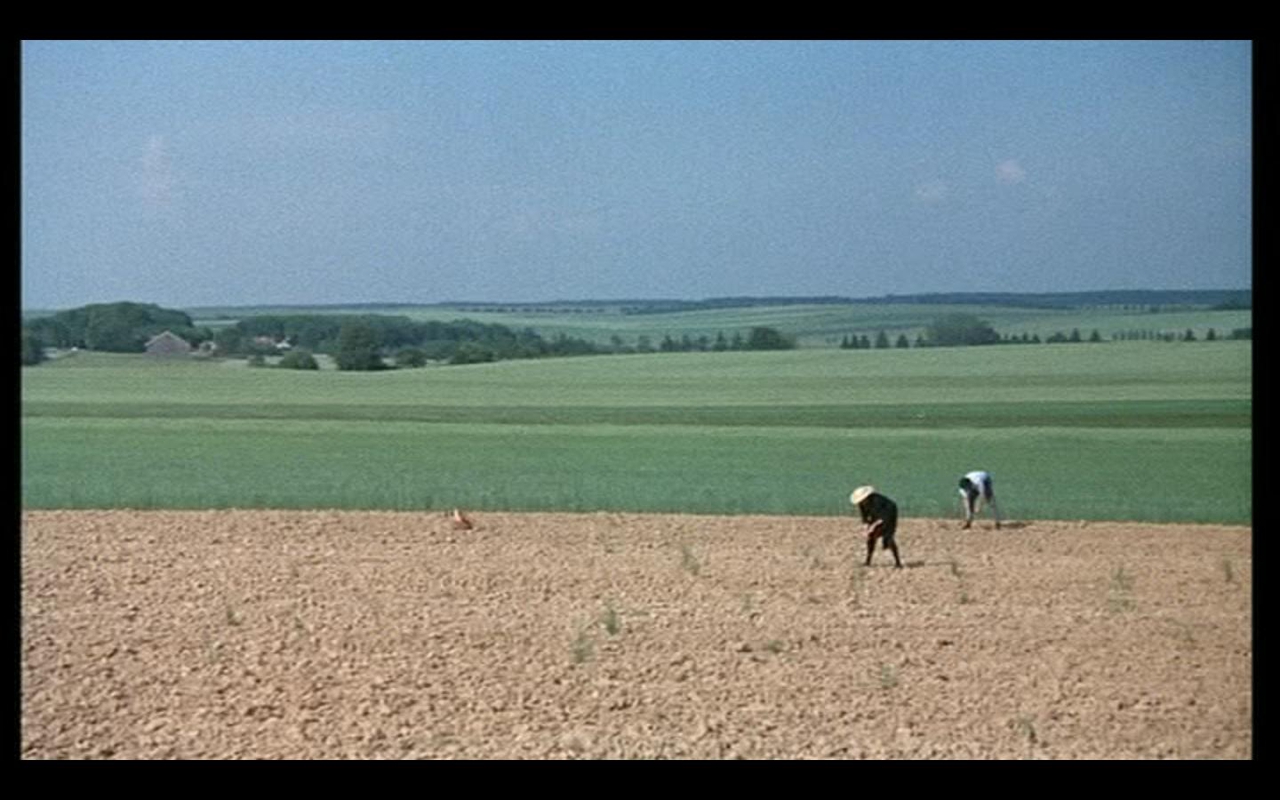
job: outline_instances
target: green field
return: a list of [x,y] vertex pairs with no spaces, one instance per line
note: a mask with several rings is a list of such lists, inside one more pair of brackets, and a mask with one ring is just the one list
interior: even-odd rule
[[994,474],[1003,509],[1009,517],[1248,523],[1251,517],[1251,342],[1143,342],[915,350],[741,352],[603,356],[366,373],[231,369],[228,362],[156,362],[145,357],[83,353],[22,371],[22,496],[25,507],[331,507],[338,508],[682,511],[702,513],[846,514],[851,486],[871,481],[900,502],[906,516],[958,515],[955,481],[966,469],[985,468]]

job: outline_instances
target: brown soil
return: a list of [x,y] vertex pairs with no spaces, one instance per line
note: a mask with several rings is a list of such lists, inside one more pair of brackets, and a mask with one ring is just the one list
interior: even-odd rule
[[22,749],[25,758],[1061,758],[1252,758],[1252,553],[1250,528],[1026,521],[995,532],[988,521],[962,532],[955,521],[904,519],[897,535],[907,569],[895,570],[889,553],[877,550],[871,569],[857,567],[864,552],[853,519],[591,514],[469,514],[477,529],[456,531],[449,516],[435,513],[58,511],[22,514]]

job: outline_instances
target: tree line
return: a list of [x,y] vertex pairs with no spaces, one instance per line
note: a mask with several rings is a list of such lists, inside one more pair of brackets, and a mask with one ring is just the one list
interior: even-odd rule
[[673,352],[693,350],[770,350],[795,348],[795,340],[769,327],[756,327],[727,339],[722,332],[715,339],[666,336],[656,347],[643,335],[634,348],[625,347],[616,336],[612,347],[560,333],[547,339],[530,328],[514,330],[504,325],[460,319],[449,322],[413,320],[407,317],[378,314],[269,314],[249,316],[215,330],[196,326],[188,314],[151,304],[125,302],[91,305],[31,320],[22,327],[22,364],[39,364],[46,348],[142,353],[148,340],[166,329],[195,346],[208,342],[216,355],[248,358],[251,365],[265,366],[267,357],[282,356],[277,366],[298,369],[318,369],[315,354],[331,355],[340,370],[368,370],[422,366],[428,363],[471,364],[503,360],[633,352]]
[[[46,348],[69,348],[128,353],[142,352],[148,339],[167,329],[195,346],[208,342],[217,355],[249,358],[251,364],[265,365],[267,356],[282,356],[279,367],[316,370],[315,354],[331,355],[341,370],[369,370],[422,366],[428,363],[469,364],[502,360],[604,354],[795,349],[796,339],[766,325],[715,336],[666,335],[658,342],[642,334],[632,346],[615,334],[607,346],[561,333],[547,339],[530,328],[517,329],[462,318],[450,322],[413,320],[407,317],[378,314],[270,314],[250,316],[215,330],[195,326],[189,314],[151,304],[123,302],[90,305],[27,321],[22,328],[22,364],[39,364]],[[957,313],[937,317],[915,340],[914,347],[939,347],[1042,343],[1039,334],[1000,335],[990,324],[971,314]],[[840,343],[841,349],[905,348],[914,346],[903,333],[893,342],[883,329],[872,340],[866,333],[846,335]],[[1166,331],[1135,330],[1112,333],[1114,340],[1195,341],[1193,329],[1180,334]],[[1101,342],[1101,334],[1095,329],[1086,338],[1075,328],[1069,333],[1057,332],[1042,340],[1047,343]],[[1232,330],[1227,339],[1251,339],[1251,327]],[[1208,342],[1220,338],[1212,328],[1205,337]]]
[[776,350],[796,349],[795,337],[784,334],[774,328],[766,326],[754,326],[745,335],[740,331],[734,331],[730,337],[720,330],[714,338],[707,335],[692,336],[683,333],[678,338],[668,333],[655,345],[652,337],[648,335],[638,335],[635,345],[629,345],[618,335],[611,336],[611,347],[606,351],[616,354],[626,354],[664,352],[708,352]]
[[[913,345],[905,334],[899,334],[893,343],[885,330],[880,330],[873,340],[866,334],[846,334],[839,345],[841,349],[870,349],[971,346],[1004,344],[1077,343],[1086,342],[1096,343],[1104,341],[1099,330],[1093,328],[1086,338],[1077,327],[1068,332],[1057,331],[1043,339],[1037,334],[1000,334],[988,323],[970,314],[956,313],[938,318],[917,335]],[[1138,330],[1116,332],[1111,335],[1112,340],[1197,341],[1193,328],[1181,333],[1166,331]],[[1251,328],[1233,329],[1227,339],[1251,339]],[[1215,330],[1211,328],[1205,334],[1205,341],[1214,341],[1220,338]]]

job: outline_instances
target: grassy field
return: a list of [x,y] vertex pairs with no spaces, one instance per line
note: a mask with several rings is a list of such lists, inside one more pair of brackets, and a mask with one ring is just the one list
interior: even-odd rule
[[1114,519],[1243,523],[1251,518],[1251,344],[1247,342],[1137,343],[866,351],[819,349],[772,353],[698,353],[577,358],[368,373],[230,369],[227,362],[155,362],[143,357],[83,353],[22,372],[22,494],[25,507],[334,508],[684,511],[702,513],[848,513],[847,496],[853,484],[875,482],[912,516],[956,515],[955,480],[969,468],[992,470],[1005,513],[1016,518]]

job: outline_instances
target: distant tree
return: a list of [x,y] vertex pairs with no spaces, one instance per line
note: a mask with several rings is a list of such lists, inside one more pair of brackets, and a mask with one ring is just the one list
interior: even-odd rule
[[1063,332],[1059,331],[1051,335],[1046,339],[1046,343],[1065,343],[1069,341],[1067,336]]
[[1196,337],[1192,328],[1188,328],[1185,333],[1183,337],[1183,341],[1196,341]]
[[240,330],[234,326],[227,326],[217,330],[213,337],[214,346],[221,355],[234,355],[241,352],[243,336]]
[[497,359],[494,353],[490,348],[475,342],[463,342],[458,347],[454,354],[450,359],[449,364],[460,365],[492,362]]
[[678,344],[669,333],[663,337],[658,349],[662,352],[676,352],[679,348]]
[[859,349],[871,349],[872,346],[870,340],[867,335],[863,334],[858,339],[858,345],[857,345]]
[[910,347],[910,343],[905,333],[899,335],[898,340],[897,338],[895,347],[905,349]]
[[999,335],[990,325],[974,315],[963,313],[956,313],[942,316],[934,320],[926,329],[926,336],[932,346],[963,346],[993,344],[999,342]]
[[914,345],[916,348],[927,347],[927,342],[924,337],[922,333],[918,333]]
[[729,343],[722,332],[718,332],[712,346],[713,351],[722,352],[729,349]]
[[409,368],[417,368],[425,366],[427,362],[427,357],[425,351],[418,347],[405,347],[396,352],[395,362],[398,367]]
[[21,364],[27,366],[32,366],[40,364],[46,359],[43,345],[39,338],[24,326],[21,331]]
[[1209,328],[1206,335],[1206,341],[1215,341],[1217,337],[1215,329]]
[[291,350],[283,356],[277,366],[286,369],[309,370],[319,370],[319,364],[310,351],[304,348],[296,348]]
[[1251,339],[1251,327],[1247,327],[1245,328],[1237,328],[1232,330],[1229,338],[1234,340]]
[[334,358],[339,370],[354,371],[371,371],[385,368],[379,353],[380,343],[376,332],[370,324],[362,320],[355,319],[344,323],[339,331],[337,349]]
[[649,335],[640,335],[638,338],[637,346],[636,348],[639,353],[650,353],[654,351]]
[[1040,344],[1042,340],[1037,333],[1032,335],[1031,342],[1035,344]]
[[[594,354],[600,352],[596,345],[584,339],[569,336],[562,332],[557,335],[548,346],[547,353],[554,356],[573,356]],[[499,349],[492,348],[495,361],[504,357],[503,352]]]
[[1094,343],[1099,343],[1103,341],[1100,333],[1097,329],[1093,329],[1091,333],[1089,338],[1089,342]]
[[890,342],[888,336],[884,330],[880,330],[876,336],[874,347],[878,349],[886,349],[890,347]]
[[774,328],[761,326],[750,328],[747,340],[746,347],[751,350],[772,350],[791,349],[795,347],[794,341],[783,335]]
[[1069,342],[1076,343],[1080,343],[1082,339],[1080,332],[1078,328],[1073,328],[1071,333],[1068,339]]

